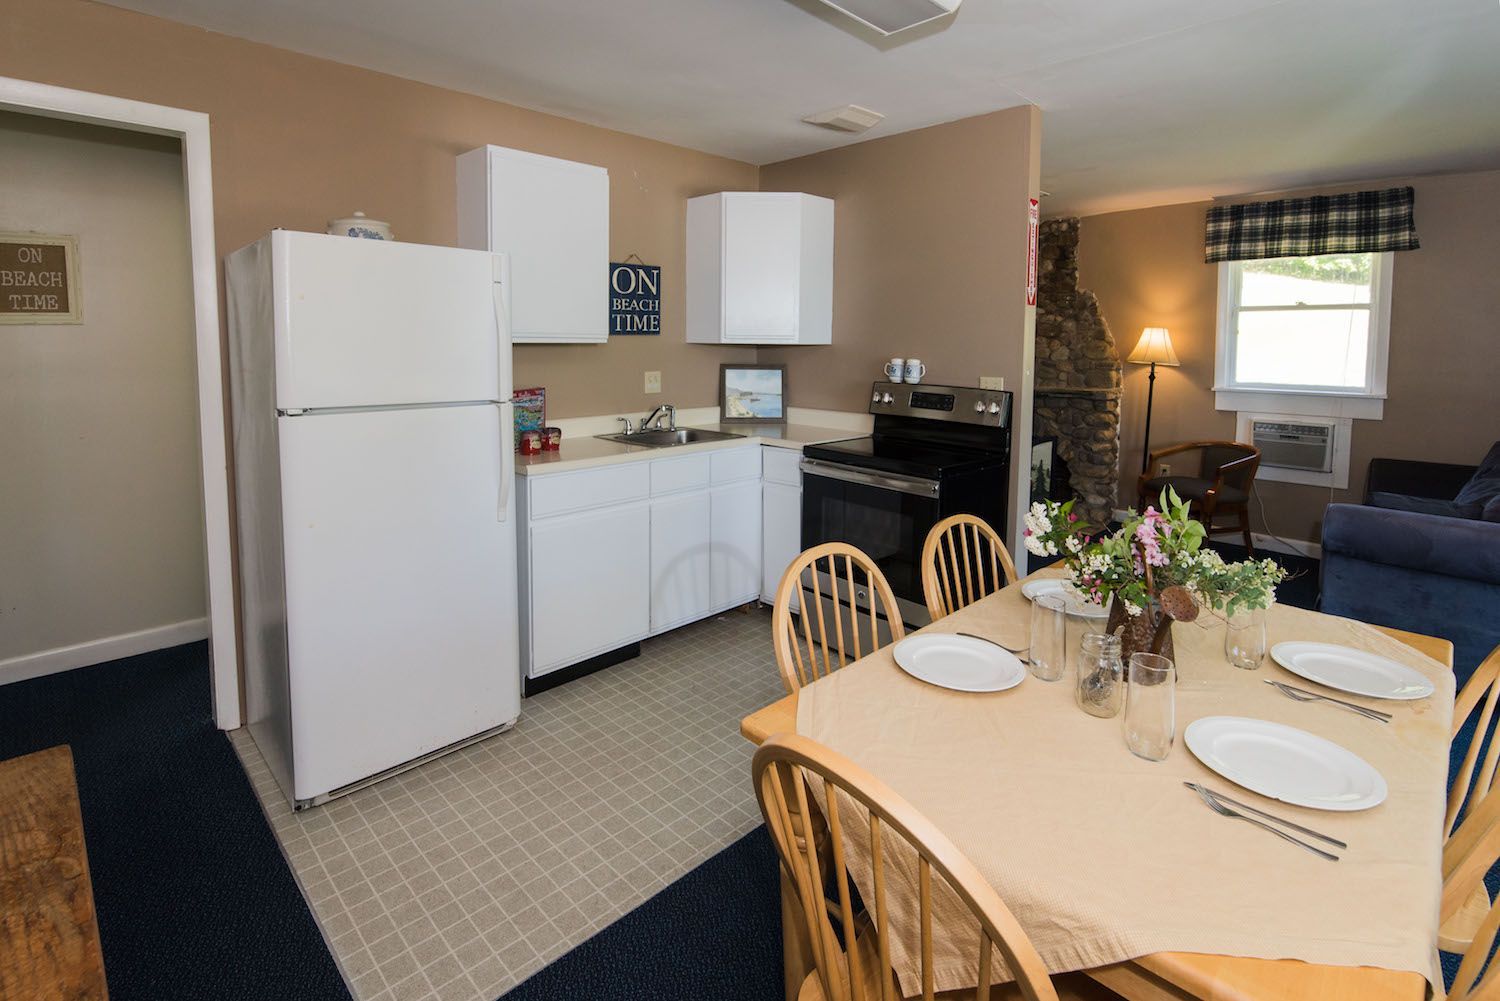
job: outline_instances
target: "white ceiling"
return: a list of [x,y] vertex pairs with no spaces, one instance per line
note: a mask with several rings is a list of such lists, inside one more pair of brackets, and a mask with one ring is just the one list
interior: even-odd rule
[[[1082,214],[1213,196],[1409,173],[1500,167],[1500,4],[1493,0],[966,0],[955,16],[883,41],[814,0],[133,0],[114,0],[118,5],[281,47],[420,80],[760,164],[1029,102],[1043,108],[1043,184],[1047,214]],[[801,123],[802,116],[852,102],[886,113],[881,125],[857,138]]]

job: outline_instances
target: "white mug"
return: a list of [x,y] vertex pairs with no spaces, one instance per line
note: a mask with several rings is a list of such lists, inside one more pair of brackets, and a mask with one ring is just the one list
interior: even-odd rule
[[913,384],[917,384],[925,375],[926,369],[919,359],[912,358],[906,360],[904,368],[904,374],[905,382]]
[[907,369],[907,364],[905,360],[896,356],[890,360],[886,365],[884,369],[884,373],[891,382],[898,383],[902,383],[904,374]]

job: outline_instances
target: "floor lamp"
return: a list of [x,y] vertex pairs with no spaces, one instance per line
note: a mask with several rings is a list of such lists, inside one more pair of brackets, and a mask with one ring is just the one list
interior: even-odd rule
[[1154,385],[1157,364],[1175,367],[1180,364],[1173,348],[1168,329],[1163,327],[1146,327],[1143,331],[1137,344],[1127,359],[1129,363],[1150,365],[1148,381],[1148,398],[1142,461],[1142,474],[1146,473],[1150,454],[1149,449],[1151,416],[1154,399]]

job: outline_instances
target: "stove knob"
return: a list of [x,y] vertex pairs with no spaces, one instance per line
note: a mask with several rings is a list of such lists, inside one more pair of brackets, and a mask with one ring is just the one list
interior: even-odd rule
[[894,397],[889,393],[883,393],[881,396],[881,402],[888,405],[894,403]]
[[991,414],[999,414],[1002,408],[998,402],[991,402],[988,408],[988,412]]
[[985,404],[981,401],[979,401],[974,404],[974,409],[977,414],[983,414],[985,411]]
[[872,403],[881,403],[882,394],[878,392],[872,393]]

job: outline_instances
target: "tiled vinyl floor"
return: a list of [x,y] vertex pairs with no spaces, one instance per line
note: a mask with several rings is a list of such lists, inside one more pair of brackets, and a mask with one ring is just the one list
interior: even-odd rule
[[639,904],[761,822],[748,775],[752,747],[737,733],[740,718],[783,695],[770,644],[769,613],[727,613],[645,642],[641,657],[526,700],[516,728],[321,807],[293,814],[246,730],[230,734],[265,811],[358,1001],[489,1001]]

